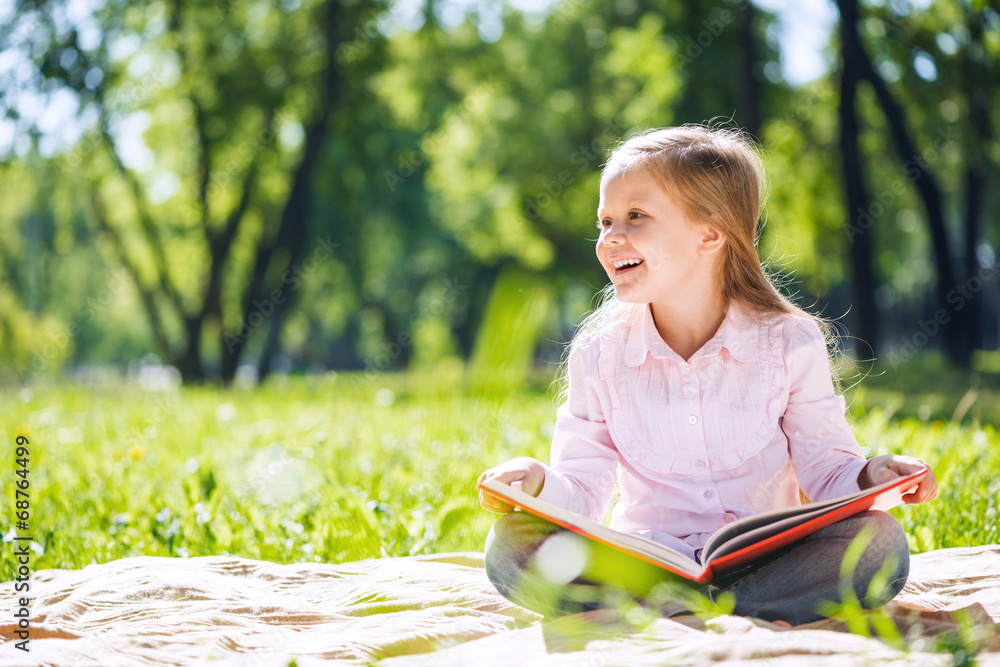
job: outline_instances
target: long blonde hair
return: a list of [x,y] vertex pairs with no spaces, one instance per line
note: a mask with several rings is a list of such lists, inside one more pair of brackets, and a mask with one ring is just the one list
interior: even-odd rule
[[[757,253],[761,219],[767,186],[760,149],[743,131],[697,125],[686,125],[650,131],[634,136],[615,148],[603,168],[602,183],[627,171],[644,169],[660,183],[669,197],[693,220],[711,220],[727,236],[720,275],[725,305],[736,302],[752,316],[790,314],[815,320],[831,349],[836,341],[836,330],[827,320],[808,313],[793,303],[778,290],[775,277],[766,270]],[[581,323],[565,351],[558,379],[561,383],[560,397],[565,400],[567,388],[565,380],[568,357],[580,340],[616,322],[633,318],[646,305],[620,302],[615,296],[614,285],[609,283],[600,293],[598,305]]]

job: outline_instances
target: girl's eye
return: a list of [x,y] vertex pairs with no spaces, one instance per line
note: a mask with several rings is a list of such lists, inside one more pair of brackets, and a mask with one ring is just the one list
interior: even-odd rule
[[611,222],[610,220],[601,220],[597,221],[596,225],[598,229],[603,229],[607,227],[605,226],[610,226]]
[[644,215],[640,212],[636,211],[632,211],[629,213],[630,219],[635,219],[639,217]]

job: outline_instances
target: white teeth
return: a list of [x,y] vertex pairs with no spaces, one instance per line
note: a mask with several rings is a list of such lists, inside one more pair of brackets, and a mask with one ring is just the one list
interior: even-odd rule
[[640,264],[643,260],[639,259],[626,259],[622,260],[614,261],[613,265],[616,269],[620,269],[629,266],[636,265]]

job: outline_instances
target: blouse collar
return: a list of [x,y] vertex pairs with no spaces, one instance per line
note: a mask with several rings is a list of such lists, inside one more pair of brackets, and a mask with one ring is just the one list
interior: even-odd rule
[[[735,359],[744,362],[752,360],[756,355],[759,339],[760,329],[734,301],[728,308],[726,317],[713,337],[694,354],[689,361],[702,357],[717,355],[724,346]],[[642,364],[648,353],[657,359],[670,359],[687,363],[665,343],[656,328],[653,319],[650,304],[646,303],[628,329],[624,360],[628,366],[635,367]]]

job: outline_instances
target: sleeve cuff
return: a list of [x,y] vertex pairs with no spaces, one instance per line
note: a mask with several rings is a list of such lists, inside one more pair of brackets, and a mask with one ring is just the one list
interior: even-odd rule
[[543,487],[537,497],[542,500],[565,509],[569,509],[571,493],[568,481],[556,473],[547,465],[543,464],[545,476]]
[[831,498],[840,497],[858,493],[861,489],[858,483],[858,478],[862,470],[867,463],[867,459],[862,459],[857,460],[846,466],[843,472],[839,487]]

